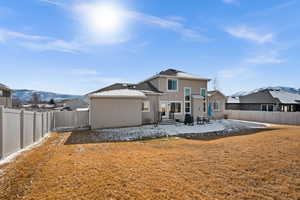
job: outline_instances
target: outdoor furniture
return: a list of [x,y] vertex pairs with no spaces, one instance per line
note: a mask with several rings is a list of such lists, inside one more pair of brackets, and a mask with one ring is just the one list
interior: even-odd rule
[[194,121],[193,116],[189,115],[191,114],[186,114],[185,117],[184,123],[185,125],[189,125],[193,126],[194,125]]
[[199,117],[198,115],[197,120],[197,125],[203,125],[204,123],[204,118],[203,117]]

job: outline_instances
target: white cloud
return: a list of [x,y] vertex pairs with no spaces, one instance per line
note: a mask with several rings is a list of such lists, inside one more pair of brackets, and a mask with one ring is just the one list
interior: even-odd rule
[[19,32],[11,31],[12,30],[2,29],[0,27],[0,37],[2,41],[5,41],[9,39],[15,39],[32,40],[47,40],[52,39],[49,37],[35,35],[32,35]]
[[56,51],[68,53],[76,53],[80,52],[85,51],[85,47],[81,44],[74,41],[67,41],[56,39],[58,40],[53,40],[45,42],[21,42],[20,45],[29,49],[40,51]]
[[273,42],[274,38],[274,34],[272,33],[264,33],[260,32],[257,30],[256,29],[245,26],[235,26],[237,27],[232,27],[225,29],[226,32],[235,37],[250,40],[256,42],[260,44],[266,43]]
[[233,79],[239,77],[245,76],[249,70],[245,67],[238,67],[236,68],[231,68],[220,70],[218,73],[218,77],[222,79],[228,79],[226,80]]
[[279,55],[278,51],[272,50],[268,52],[264,52],[263,54],[255,56],[256,57],[245,59],[245,62],[249,63],[258,64],[279,64],[284,62],[284,60],[279,58],[278,59]]
[[57,6],[63,6],[64,5],[61,1],[55,0],[38,0],[41,2],[51,4]]
[[223,3],[235,5],[240,5],[240,2],[237,0],[222,0],[223,2]]
[[204,36],[194,29],[188,28],[181,22],[177,19],[174,19],[174,16],[172,17],[173,19],[168,18],[168,19],[161,18],[156,16],[149,15],[137,12],[130,12],[130,14],[132,17],[134,19],[143,23],[155,25],[165,29],[171,30],[178,33],[187,38],[199,41],[206,41],[209,39],[208,38]]
[[98,73],[98,72],[94,70],[84,69],[74,69],[70,72],[73,74],[78,75],[97,75]]

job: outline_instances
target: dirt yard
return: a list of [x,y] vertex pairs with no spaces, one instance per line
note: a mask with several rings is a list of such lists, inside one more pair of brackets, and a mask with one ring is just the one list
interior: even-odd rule
[[207,140],[202,140],[178,138],[167,138],[134,142],[80,144],[64,145],[71,133],[55,133],[41,146],[18,157],[16,162],[9,164],[0,167],[0,200],[20,199],[27,200],[44,199],[75,200],[80,199],[95,200],[118,199],[176,199],[180,200],[193,199],[232,199],[300,200],[300,127],[280,126],[254,134]]

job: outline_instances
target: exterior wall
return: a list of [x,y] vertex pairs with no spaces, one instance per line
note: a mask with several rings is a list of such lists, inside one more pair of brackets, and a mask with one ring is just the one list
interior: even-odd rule
[[244,111],[230,110],[226,110],[225,112],[228,116],[229,119],[245,120],[250,121],[262,122],[266,123],[281,124],[296,125],[300,125],[300,112],[273,112],[253,111]]
[[150,103],[150,111],[148,112],[142,112],[142,123],[145,124],[151,124],[157,122],[159,115],[158,117],[159,105],[159,96],[157,95],[147,95],[148,99],[142,100],[145,101],[149,101]]
[[11,108],[12,106],[12,99],[9,97],[0,97],[0,107],[2,105],[6,107]]
[[[160,77],[159,80],[159,90],[165,93],[160,97],[159,101],[163,101],[172,102],[172,101],[181,102],[182,106],[182,112],[179,114],[175,114],[175,118],[180,120],[184,120],[185,113],[184,108],[184,88],[186,87],[191,88],[191,91],[192,95],[200,95],[200,92],[201,88],[205,88],[207,92],[207,81],[203,80],[195,80],[181,79],[177,79],[178,81],[178,91],[171,92],[167,90],[167,82],[168,78],[164,77]],[[193,99],[191,100],[191,104],[192,108],[191,109],[193,115],[193,104],[194,106]],[[205,113],[201,113],[200,116],[205,115]],[[197,107],[197,102],[195,104]]]
[[215,102],[221,103],[220,104],[220,109],[218,111],[214,110],[214,117],[218,119],[220,119],[224,118],[225,107],[226,103],[226,97],[225,97],[221,94],[218,92],[216,92],[213,96],[209,97],[209,103],[212,104]]
[[203,111],[204,107],[203,109],[204,105],[204,99],[197,98],[193,98],[192,101],[192,113],[195,121],[197,118],[198,117],[204,117],[206,116],[206,112],[204,113]]
[[119,127],[138,126],[142,124],[142,111],[141,113],[142,105],[142,99],[114,98],[92,98],[90,106],[90,117],[91,128],[93,129],[110,128]]

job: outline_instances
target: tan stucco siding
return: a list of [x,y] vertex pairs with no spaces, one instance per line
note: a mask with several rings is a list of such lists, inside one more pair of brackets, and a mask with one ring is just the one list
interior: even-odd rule
[[171,91],[173,92],[167,91],[167,78],[160,78],[160,88],[164,93],[160,99],[162,100],[177,101],[183,101],[184,99],[184,88],[187,87],[191,88],[192,90],[192,95],[200,95],[200,90],[201,88],[205,88],[207,91],[207,81],[197,80],[192,80],[178,79],[178,91]]
[[217,118],[224,118],[224,115],[226,103],[226,97],[225,97],[221,94],[217,92],[213,96],[209,97],[209,103],[219,102],[220,104],[220,110],[218,111],[214,111],[214,117]]
[[90,118],[91,128],[93,129],[110,128],[117,127],[138,126],[142,124],[142,111],[141,113],[142,99],[137,99],[115,98],[117,99],[109,98],[95,98],[91,100],[90,109],[91,115],[90,113],[91,120]]
[[12,99],[9,97],[0,97],[0,106],[1,106],[10,107],[8,108],[12,107]]
[[149,101],[150,103],[150,111],[148,112],[142,112],[142,120],[143,124],[147,124],[154,123],[157,121],[159,108],[159,96],[157,95],[150,95],[146,97],[148,98],[142,101]]

